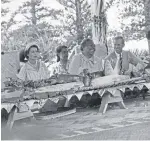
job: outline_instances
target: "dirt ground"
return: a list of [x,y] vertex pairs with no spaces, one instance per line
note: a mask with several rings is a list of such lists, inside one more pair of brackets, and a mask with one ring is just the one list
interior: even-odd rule
[[40,139],[44,140],[45,139],[63,139],[80,135],[81,134],[85,134],[89,132],[94,132],[100,129],[104,129],[115,128],[122,126],[126,126],[131,123],[135,124],[141,121],[146,118],[150,118],[150,97],[147,97],[145,101],[141,98],[136,98],[124,101],[128,109],[119,109],[119,107],[109,107],[104,115],[100,114],[98,111],[99,107],[91,108],[86,108],[78,109],[77,108],[76,113],[69,115],[49,120],[33,120],[30,122],[23,123],[18,126],[19,125],[14,125],[12,131],[6,134],[6,131],[2,130],[2,139],[22,139],[26,140],[28,139],[33,140]]

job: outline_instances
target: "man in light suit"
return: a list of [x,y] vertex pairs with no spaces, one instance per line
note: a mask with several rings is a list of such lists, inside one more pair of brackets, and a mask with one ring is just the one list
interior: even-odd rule
[[105,75],[115,74],[126,75],[124,74],[130,75],[130,74],[132,70],[128,69],[130,68],[130,64],[134,65],[136,68],[136,70],[140,71],[144,70],[145,64],[141,59],[137,57],[129,51],[124,51],[123,48],[125,45],[125,44],[124,40],[122,36],[118,36],[114,38],[114,51],[108,55],[105,59]]

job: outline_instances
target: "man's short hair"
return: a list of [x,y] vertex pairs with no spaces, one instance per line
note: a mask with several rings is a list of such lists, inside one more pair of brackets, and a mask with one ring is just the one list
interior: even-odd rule
[[146,37],[149,41],[150,39],[150,30],[149,30],[146,35]]
[[124,38],[122,36],[118,36],[114,38],[114,40],[118,40],[121,39],[123,44],[125,44]]
[[89,43],[93,45],[95,48],[95,45],[92,39],[86,38],[88,39],[84,39],[81,44],[81,48],[80,48],[82,52],[83,50],[83,48],[87,46]]

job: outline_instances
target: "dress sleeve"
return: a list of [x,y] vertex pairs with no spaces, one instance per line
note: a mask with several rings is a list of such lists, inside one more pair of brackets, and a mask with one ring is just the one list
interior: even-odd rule
[[68,72],[71,74],[78,75],[79,73],[80,64],[81,62],[80,63],[81,60],[79,55],[78,55],[74,56],[74,57],[71,62],[69,66],[69,68]]
[[22,68],[21,66],[21,69],[19,73],[15,75],[18,77],[17,78],[23,81],[26,81],[27,76],[26,69],[26,64],[24,64]]

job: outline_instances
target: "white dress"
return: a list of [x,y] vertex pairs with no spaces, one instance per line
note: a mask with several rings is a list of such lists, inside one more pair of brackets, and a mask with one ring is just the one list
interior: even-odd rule
[[39,70],[37,70],[30,65],[29,62],[25,63],[22,67],[19,73],[18,75],[17,73],[17,77],[22,80],[24,81],[31,80],[35,81],[49,78],[50,76],[49,72],[44,63],[40,61],[39,62]]

